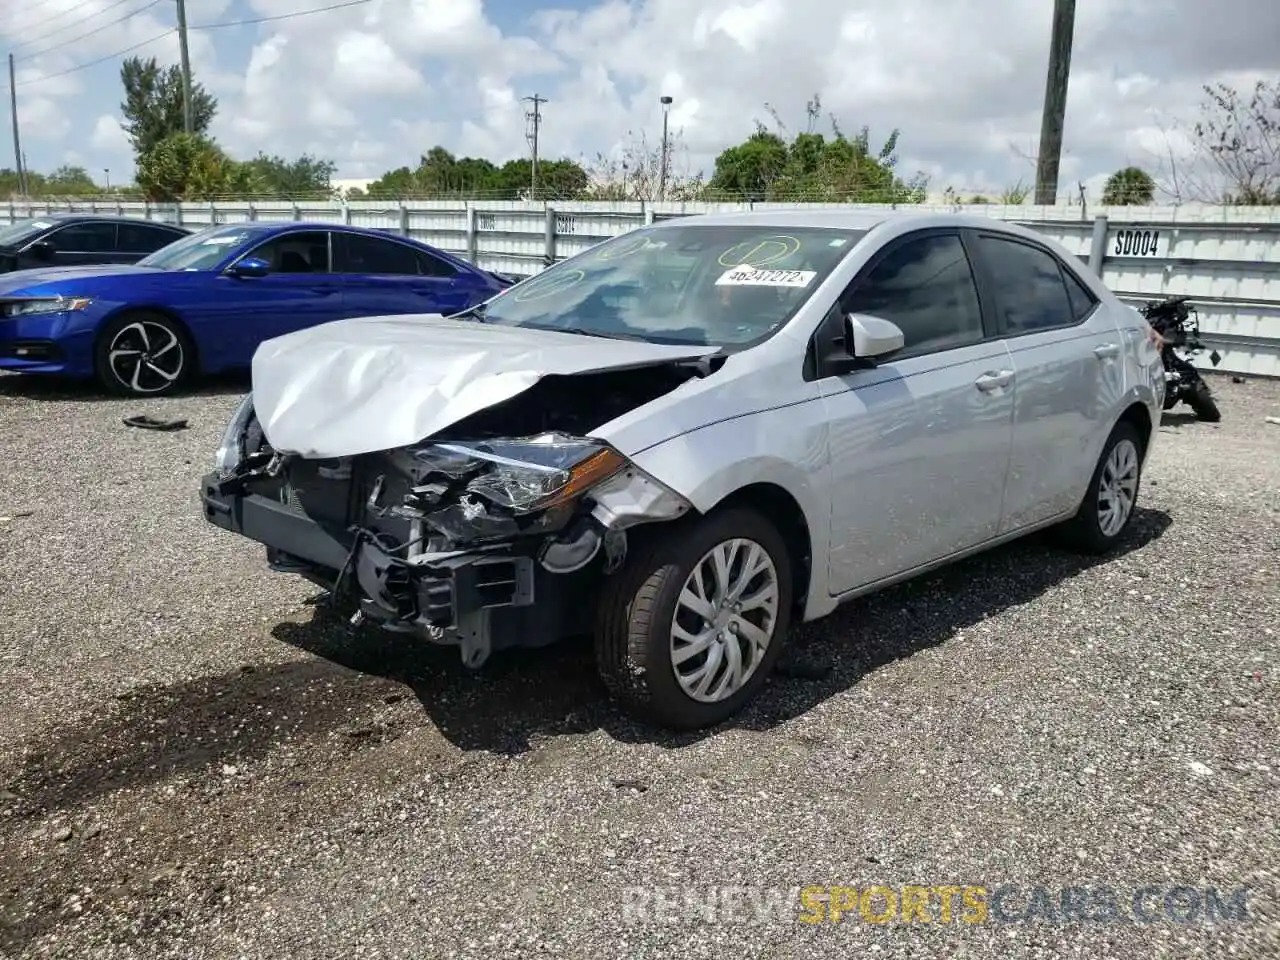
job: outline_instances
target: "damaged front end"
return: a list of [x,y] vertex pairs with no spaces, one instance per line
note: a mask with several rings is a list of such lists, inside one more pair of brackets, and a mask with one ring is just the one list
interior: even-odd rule
[[[202,497],[208,521],[266,545],[271,568],[301,575],[331,591],[333,599],[354,610],[353,622],[368,618],[389,629],[460,646],[464,664],[476,668],[497,648],[541,645],[564,635],[590,631],[597,581],[616,570],[626,556],[628,530],[637,524],[675,519],[691,510],[690,504],[603,442],[552,428],[515,437],[493,436],[492,416],[461,423],[445,436],[388,451],[320,461],[273,451],[255,419],[251,395],[245,399],[226,431],[215,471],[204,479]],[[510,417],[506,422],[529,426],[528,418]]]

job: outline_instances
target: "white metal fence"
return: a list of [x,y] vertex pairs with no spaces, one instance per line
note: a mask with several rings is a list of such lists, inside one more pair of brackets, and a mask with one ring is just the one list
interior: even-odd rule
[[[1080,207],[970,205],[962,207],[911,206],[916,211],[953,209],[1022,223],[1060,242],[1096,270],[1117,294],[1133,303],[1181,293],[1191,297],[1198,306],[1204,339],[1223,354],[1222,370],[1280,377],[1280,208],[1195,206],[1103,208],[1087,213]],[[487,269],[528,275],[624,231],[658,220],[710,212],[788,207],[840,207],[864,210],[889,210],[879,205],[803,204],[622,203],[463,201],[237,201],[167,205],[99,200],[0,205],[0,216],[11,220],[58,211],[115,213],[197,227],[248,220],[337,222],[401,233],[462,256]]]

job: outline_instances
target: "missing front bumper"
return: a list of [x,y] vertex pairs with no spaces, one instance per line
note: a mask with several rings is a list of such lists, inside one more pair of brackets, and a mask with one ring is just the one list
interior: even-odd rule
[[541,646],[567,634],[586,630],[591,606],[580,601],[592,573],[589,569],[573,575],[551,574],[539,566],[534,557],[503,548],[480,552],[465,552],[406,562],[393,548],[359,532],[324,523],[302,513],[297,506],[221,483],[217,474],[209,474],[201,484],[204,517],[218,527],[266,545],[273,569],[300,574],[331,591],[354,594],[361,614],[388,629],[417,635],[433,642],[459,645],[465,665],[478,668],[493,650],[518,646]]

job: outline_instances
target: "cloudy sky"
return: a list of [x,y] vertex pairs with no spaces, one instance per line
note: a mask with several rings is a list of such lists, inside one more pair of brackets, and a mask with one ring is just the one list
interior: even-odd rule
[[[331,5],[338,0],[187,0],[193,70],[221,102],[212,133],[234,155],[311,153],[334,159],[342,178],[370,177],[414,161],[431,145],[498,160],[526,154],[523,95],[545,96],[541,155],[587,157],[616,148],[633,130],[660,138],[660,95],[673,96],[672,124],[682,132],[687,164],[709,170],[718,151],[748,135],[771,103],[790,126],[803,125],[805,103],[816,90],[847,130],[869,124],[874,140],[899,126],[902,169],[930,173],[933,186],[992,192],[1019,180],[1032,181],[1049,36],[1052,0],[448,0],[370,0],[342,9],[254,24],[212,27],[229,21],[286,16]],[[1268,0],[1079,0],[1062,174],[1064,184],[1089,182],[1129,162],[1151,167],[1178,133],[1173,124],[1194,122],[1203,83],[1219,80],[1242,86],[1280,71],[1280,3]],[[122,50],[177,63],[174,0],[0,0],[0,44],[17,58],[18,110],[29,168],[47,171],[62,163],[82,164],[100,181],[108,167],[115,182],[131,175],[130,151],[118,123]]]

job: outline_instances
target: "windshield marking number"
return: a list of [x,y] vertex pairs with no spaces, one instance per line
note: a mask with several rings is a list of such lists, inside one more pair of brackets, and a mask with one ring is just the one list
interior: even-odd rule
[[816,271],[808,270],[781,270],[759,269],[749,266],[733,267],[720,276],[714,283],[718,286],[757,286],[802,288],[808,286],[816,276]]

